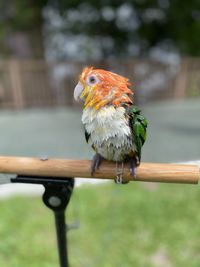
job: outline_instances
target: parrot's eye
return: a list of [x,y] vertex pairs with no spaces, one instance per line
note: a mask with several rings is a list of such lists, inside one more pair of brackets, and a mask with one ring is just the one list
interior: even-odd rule
[[92,77],[89,77],[89,81],[90,83],[94,83],[96,80],[94,76],[90,76]]
[[87,81],[88,85],[93,85],[99,82],[98,78],[94,75],[92,75],[88,77]]

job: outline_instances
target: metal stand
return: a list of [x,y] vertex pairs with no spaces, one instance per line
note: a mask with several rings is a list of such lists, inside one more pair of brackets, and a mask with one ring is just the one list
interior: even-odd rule
[[45,187],[45,191],[43,195],[43,200],[44,204],[54,212],[57,237],[58,251],[59,255],[60,267],[69,267],[68,255],[67,244],[67,238],[66,231],[67,229],[65,221],[65,210],[70,200],[73,191],[74,185],[74,178],[66,178],[60,179],[62,178],[36,177],[30,176],[30,177],[19,175],[15,178],[11,178],[11,182],[16,183],[24,183],[41,184]]

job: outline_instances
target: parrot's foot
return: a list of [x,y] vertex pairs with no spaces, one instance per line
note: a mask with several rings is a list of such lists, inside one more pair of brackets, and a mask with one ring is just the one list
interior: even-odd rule
[[91,175],[93,176],[96,171],[99,167],[103,159],[103,157],[98,153],[96,153],[93,158],[91,168]]
[[133,177],[136,178],[136,169],[139,165],[139,161],[136,159],[138,158],[132,157],[131,156],[128,160],[130,165],[130,172]]
[[116,162],[116,176],[115,183],[120,184],[124,183],[123,182],[124,165],[124,162]]

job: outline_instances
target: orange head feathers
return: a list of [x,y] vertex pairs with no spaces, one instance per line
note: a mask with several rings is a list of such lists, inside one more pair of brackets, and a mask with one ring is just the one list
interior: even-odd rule
[[74,93],[74,97],[76,101],[80,99],[84,101],[84,107],[92,107],[98,109],[106,105],[111,105],[115,106],[128,105],[132,104],[132,99],[133,91],[128,87],[131,85],[128,79],[120,75],[101,69],[95,69],[92,67],[86,67],[82,72],[80,76],[79,82],[75,88]]

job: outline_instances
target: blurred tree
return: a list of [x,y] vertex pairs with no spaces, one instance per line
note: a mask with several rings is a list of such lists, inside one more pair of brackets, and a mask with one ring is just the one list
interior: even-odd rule
[[[83,1],[73,0],[59,0],[54,2],[54,8],[58,9],[65,22],[60,27],[60,33],[68,35],[69,42],[72,32],[77,40],[78,36],[87,36],[82,41],[79,51],[82,49],[88,50],[89,54],[96,50],[101,51],[100,56],[106,57],[112,55],[116,56],[147,55],[151,49],[158,48],[165,50],[173,50],[181,53],[185,55],[200,56],[200,1],[196,0],[128,0],[124,1],[114,0],[87,0]],[[98,49],[93,49],[96,45]],[[58,30],[58,24],[55,29]]]
[[43,57],[44,53],[43,41],[42,30],[43,25],[42,8],[47,4],[47,0],[42,0],[38,1],[30,0],[29,1],[23,0],[14,0],[16,1],[8,0],[5,1],[1,0],[0,3],[0,52],[1,56],[12,56],[20,58],[33,57],[39,58]]
[[63,58],[67,57],[78,58],[104,58],[110,56],[124,57],[127,56],[146,56],[157,48],[166,51],[174,51],[185,55],[200,56],[200,0],[128,0],[124,1],[114,0],[87,0],[83,1],[73,0],[42,0],[38,1],[30,0],[5,0],[7,1],[0,0],[0,53],[22,57],[44,57],[44,45],[50,58]]

